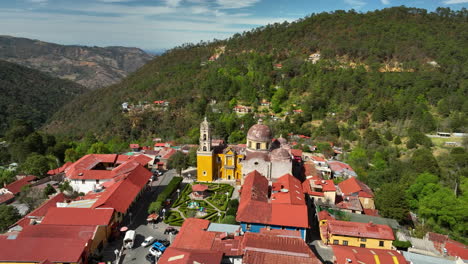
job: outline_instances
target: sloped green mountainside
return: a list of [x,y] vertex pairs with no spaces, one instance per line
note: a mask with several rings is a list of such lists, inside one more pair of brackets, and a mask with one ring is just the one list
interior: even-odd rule
[[55,112],[62,106],[67,103],[74,97],[89,90],[81,85],[72,82],[52,77],[42,72],[4,61],[0,61],[0,134],[1,136],[11,122],[16,119],[20,119],[30,121],[34,127],[39,127]]
[[[216,135],[227,139],[238,130],[240,123],[251,122],[246,119],[235,118],[231,111],[236,102],[257,108],[262,99],[272,102],[272,109],[279,117],[295,109],[302,109],[304,113],[287,119],[290,123],[274,127],[277,134],[291,132],[310,135],[315,132],[312,120],[321,120],[332,113],[336,121],[352,123],[381,122],[387,121],[412,126],[423,132],[433,131],[437,128],[449,131],[463,131],[466,127],[468,76],[468,10],[455,11],[439,8],[433,14],[421,9],[396,7],[372,12],[362,13],[340,11],[316,14],[295,22],[270,25],[235,35],[228,40],[186,45],[173,49],[156,58],[118,84],[90,92],[77,98],[57,112],[45,128],[48,132],[80,136],[89,131],[101,137],[118,136],[127,139],[145,138],[156,135],[175,139],[196,134],[196,128],[203,116],[208,116],[214,123]],[[123,101],[135,105],[146,102],[150,105],[155,100],[166,100],[171,103],[167,111],[150,108],[138,112],[124,113],[120,110]],[[306,60],[312,53],[321,53],[316,64]],[[214,54],[220,54],[217,60],[211,62],[207,59]]]

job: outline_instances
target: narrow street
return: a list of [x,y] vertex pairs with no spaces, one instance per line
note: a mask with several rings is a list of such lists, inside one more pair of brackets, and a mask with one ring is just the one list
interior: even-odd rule
[[[167,225],[162,222],[157,223],[154,227],[146,221],[148,214],[147,210],[150,204],[157,199],[158,194],[162,192],[167,185],[176,174],[175,170],[169,170],[152,182],[147,189],[131,208],[129,212],[122,222],[121,226],[127,226],[131,230],[136,230],[136,235],[133,249],[125,249],[120,260],[120,263],[130,264],[143,263],[150,263],[144,258],[149,252],[149,247],[141,248],[141,244],[147,236],[152,236],[157,239],[166,239],[171,241],[173,238],[168,235],[164,235],[164,231]],[[107,244],[102,253],[102,262],[114,262],[116,258],[115,250],[120,250],[122,246],[122,237]]]

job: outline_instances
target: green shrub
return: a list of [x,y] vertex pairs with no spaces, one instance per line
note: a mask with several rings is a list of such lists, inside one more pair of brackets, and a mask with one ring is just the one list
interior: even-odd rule
[[412,247],[412,245],[410,241],[402,241],[396,240],[392,242],[392,245],[398,248],[408,248]]
[[221,223],[226,224],[238,224],[236,220],[235,216],[230,215],[226,215],[222,221],[221,222]]

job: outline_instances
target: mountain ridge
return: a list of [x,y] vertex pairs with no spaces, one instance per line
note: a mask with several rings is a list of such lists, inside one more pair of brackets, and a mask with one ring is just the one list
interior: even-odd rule
[[53,76],[74,81],[82,85],[92,89],[100,88],[118,82],[130,73],[135,71],[140,67],[153,58],[153,56],[138,48],[117,46],[101,47],[92,47],[76,45],[63,45],[37,40],[8,36],[0,36],[0,59],[15,63],[45,72]]

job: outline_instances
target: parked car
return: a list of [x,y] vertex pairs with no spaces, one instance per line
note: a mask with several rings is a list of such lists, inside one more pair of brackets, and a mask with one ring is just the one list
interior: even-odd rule
[[145,257],[147,261],[149,261],[151,263],[156,263],[156,259],[155,255],[149,254],[148,253]]
[[142,247],[146,247],[150,245],[154,240],[154,237],[150,236],[148,237],[143,241],[141,245]]
[[163,253],[158,250],[152,247],[149,249],[150,254],[158,258],[162,255],[162,254]]
[[153,255],[158,257],[162,255],[162,253],[166,250],[166,246],[159,242],[154,242],[149,251]]
[[157,239],[156,241],[161,243],[162,244],[167,247],[171,244],[170,243],[167,239]]
[[173,227],[167,227],[164,232],[164,234],[168,234],[171,233],[172,235],[176,235],[179,231]]

